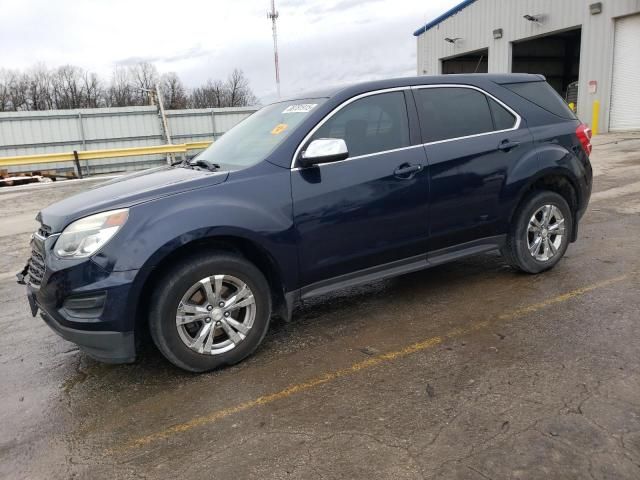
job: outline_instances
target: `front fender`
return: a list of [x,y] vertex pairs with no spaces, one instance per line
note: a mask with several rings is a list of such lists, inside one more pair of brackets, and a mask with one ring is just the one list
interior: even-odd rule
[[130,210],[130,217],[123,229],[93,260],[108,271],[121,271],[143,269],[148,270],[159,264],[165,257],[177,249],[194,241],[224,236],[238,237],[254,243],[270,255],[282,271],[284,281],[294,284],[297,276],[297,252],[292,217],[289,171],[275,166],[272,170],[263,175],[242,176],[217,186],[161,199],[136,206]]

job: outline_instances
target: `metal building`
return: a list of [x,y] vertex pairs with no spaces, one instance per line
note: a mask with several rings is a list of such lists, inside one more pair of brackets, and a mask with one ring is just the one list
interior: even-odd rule
[[466,0],[414,32],[417,39],[417,74],[439,74],[485,72],[498,73],[540,73],[569,103],[573,103],[580,118],[599,132],[613,131],[640,130],[640,0],[604,0],[598,3],[591,0]]

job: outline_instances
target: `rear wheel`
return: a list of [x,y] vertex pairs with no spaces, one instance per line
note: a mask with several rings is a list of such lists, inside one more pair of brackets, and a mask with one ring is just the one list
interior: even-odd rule
[[271,309],[269,286],[261,272],[253,265],[242,257],[226,254],[211,254],[192,257],[163,277],[153,295],[149,321],[152,338],[165,357],[177,366],[189,371],[200,372],[239,362],[254,351],[261,342],[268,328]]
[[538,273],[549,269],[556,265],[565,253],[572,233],[573,219],[571,210],[565,199],[555,192],[543,191],[534,193],[524,200],[521,206],[516,213],[508,235],[507,241],[502,253],[507,262],[514,267],[528,273]]

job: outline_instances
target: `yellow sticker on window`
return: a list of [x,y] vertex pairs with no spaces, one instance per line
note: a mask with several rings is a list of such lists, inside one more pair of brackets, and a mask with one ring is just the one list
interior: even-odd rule
[[273,135],[277,135],[281,133],[288,128],[288,125],[283,123],[277,125],[272,129],[271,134]]

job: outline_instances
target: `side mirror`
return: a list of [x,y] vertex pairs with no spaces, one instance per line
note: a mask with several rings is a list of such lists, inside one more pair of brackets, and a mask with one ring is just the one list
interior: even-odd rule
[[309,167],[313,165],[338,161],[346,159],[349,156],[347,146],[343,139],[329,138],[320,138],[312,141],[302,153],[299,163],[304,167]]

